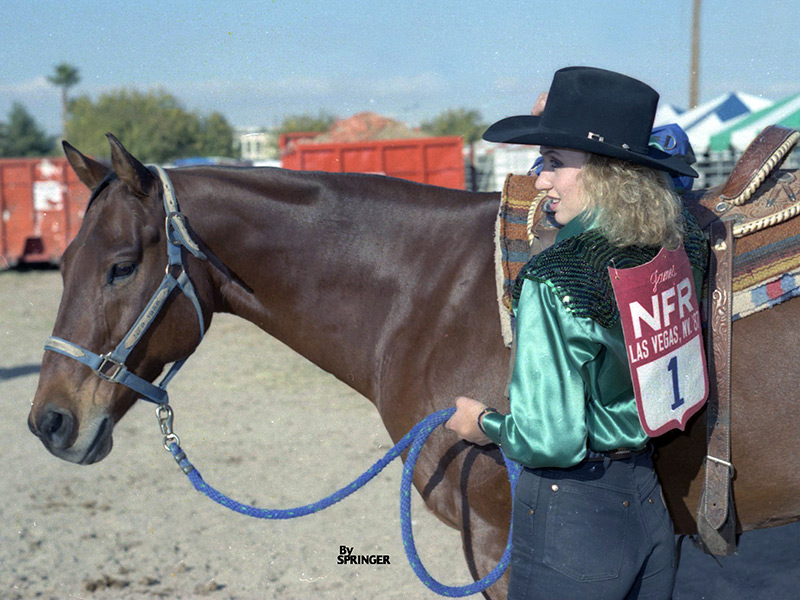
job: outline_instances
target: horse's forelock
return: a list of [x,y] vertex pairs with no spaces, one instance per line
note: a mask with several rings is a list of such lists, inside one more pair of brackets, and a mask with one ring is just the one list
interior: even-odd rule
[[118,178],[114,171],[109,171],[93,191],[90,197],[85,210],[87,214],[89,210],[94,202],[99,196],[110,184],[114,180]]

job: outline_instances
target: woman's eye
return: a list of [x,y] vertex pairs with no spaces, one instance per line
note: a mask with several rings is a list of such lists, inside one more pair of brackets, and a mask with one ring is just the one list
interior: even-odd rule
[[110,270],[108,276],[109,283],[114,283],[131,276],[136,271],[136,265],[132,262],[124,262],[122,263],[118,263],[113,265]]

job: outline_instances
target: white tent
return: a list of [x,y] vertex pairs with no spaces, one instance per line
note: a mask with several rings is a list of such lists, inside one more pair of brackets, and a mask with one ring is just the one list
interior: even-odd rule
[[684,111],[681,109],[671,104],[665,103],[659,103],[654,122],[654,127],[674,123],[676,123],[678,118]]
[[761,110],[773,104],[771,100],[748,94],[738,92],[721,95],[706,103],[682,113],[675,122],[685,130],[692,144],[695,154],[702,154],[708,151],[711,136],[745,118],[753,112]]
[[800,128],[800,93],[795,93],[784,98],[766,108],[749,115],[745,118],[731,124],[723,130],[716,133],[710,140],[710,150],[715,151],[732,150],[736,152],[742,152],[759,133],[766,127],[774,124],[792,128]]

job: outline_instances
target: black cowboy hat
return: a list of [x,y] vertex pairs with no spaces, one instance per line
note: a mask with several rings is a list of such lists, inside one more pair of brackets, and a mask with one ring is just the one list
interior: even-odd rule
[[648,145],[659,98],[658,93],[645,83],[615,72],[589,67],[569,67],[558,70],[554,76],[542,116],[521,115],[505,118],[491,125],[482,135],[486,141],[521,144],[542,145],[580,150],[620,159],[676,174],[697,177],[698,173],[683,160]]

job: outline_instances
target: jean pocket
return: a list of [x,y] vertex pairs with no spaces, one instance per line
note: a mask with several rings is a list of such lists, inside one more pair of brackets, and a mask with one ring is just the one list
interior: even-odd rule
[[512,523],[513,527],[513,539],[512,562],[527,561],[533,559],[533,550],[535,530],[534,523],[534,517],[537,507],[537,501],[539,490],[540,478],[527,471],[523,471],[519,478],[514,494]]
[[513,515],[513,531],[508,598],[526,598],[528,591],[533,584],[532,573],[534,559],[535,531],[534,524],[540,478],[525,469],[521,474],[514,494]]
[[631,543],[630,524],[635,517],[630,513],[633,509],[631,495],[599,487],[562,480],[551,488],[546,522],[544,547],[542,560],[545,564],[561,573],[578,581],[597,581],[614,579],[619,577],[624,556]]

